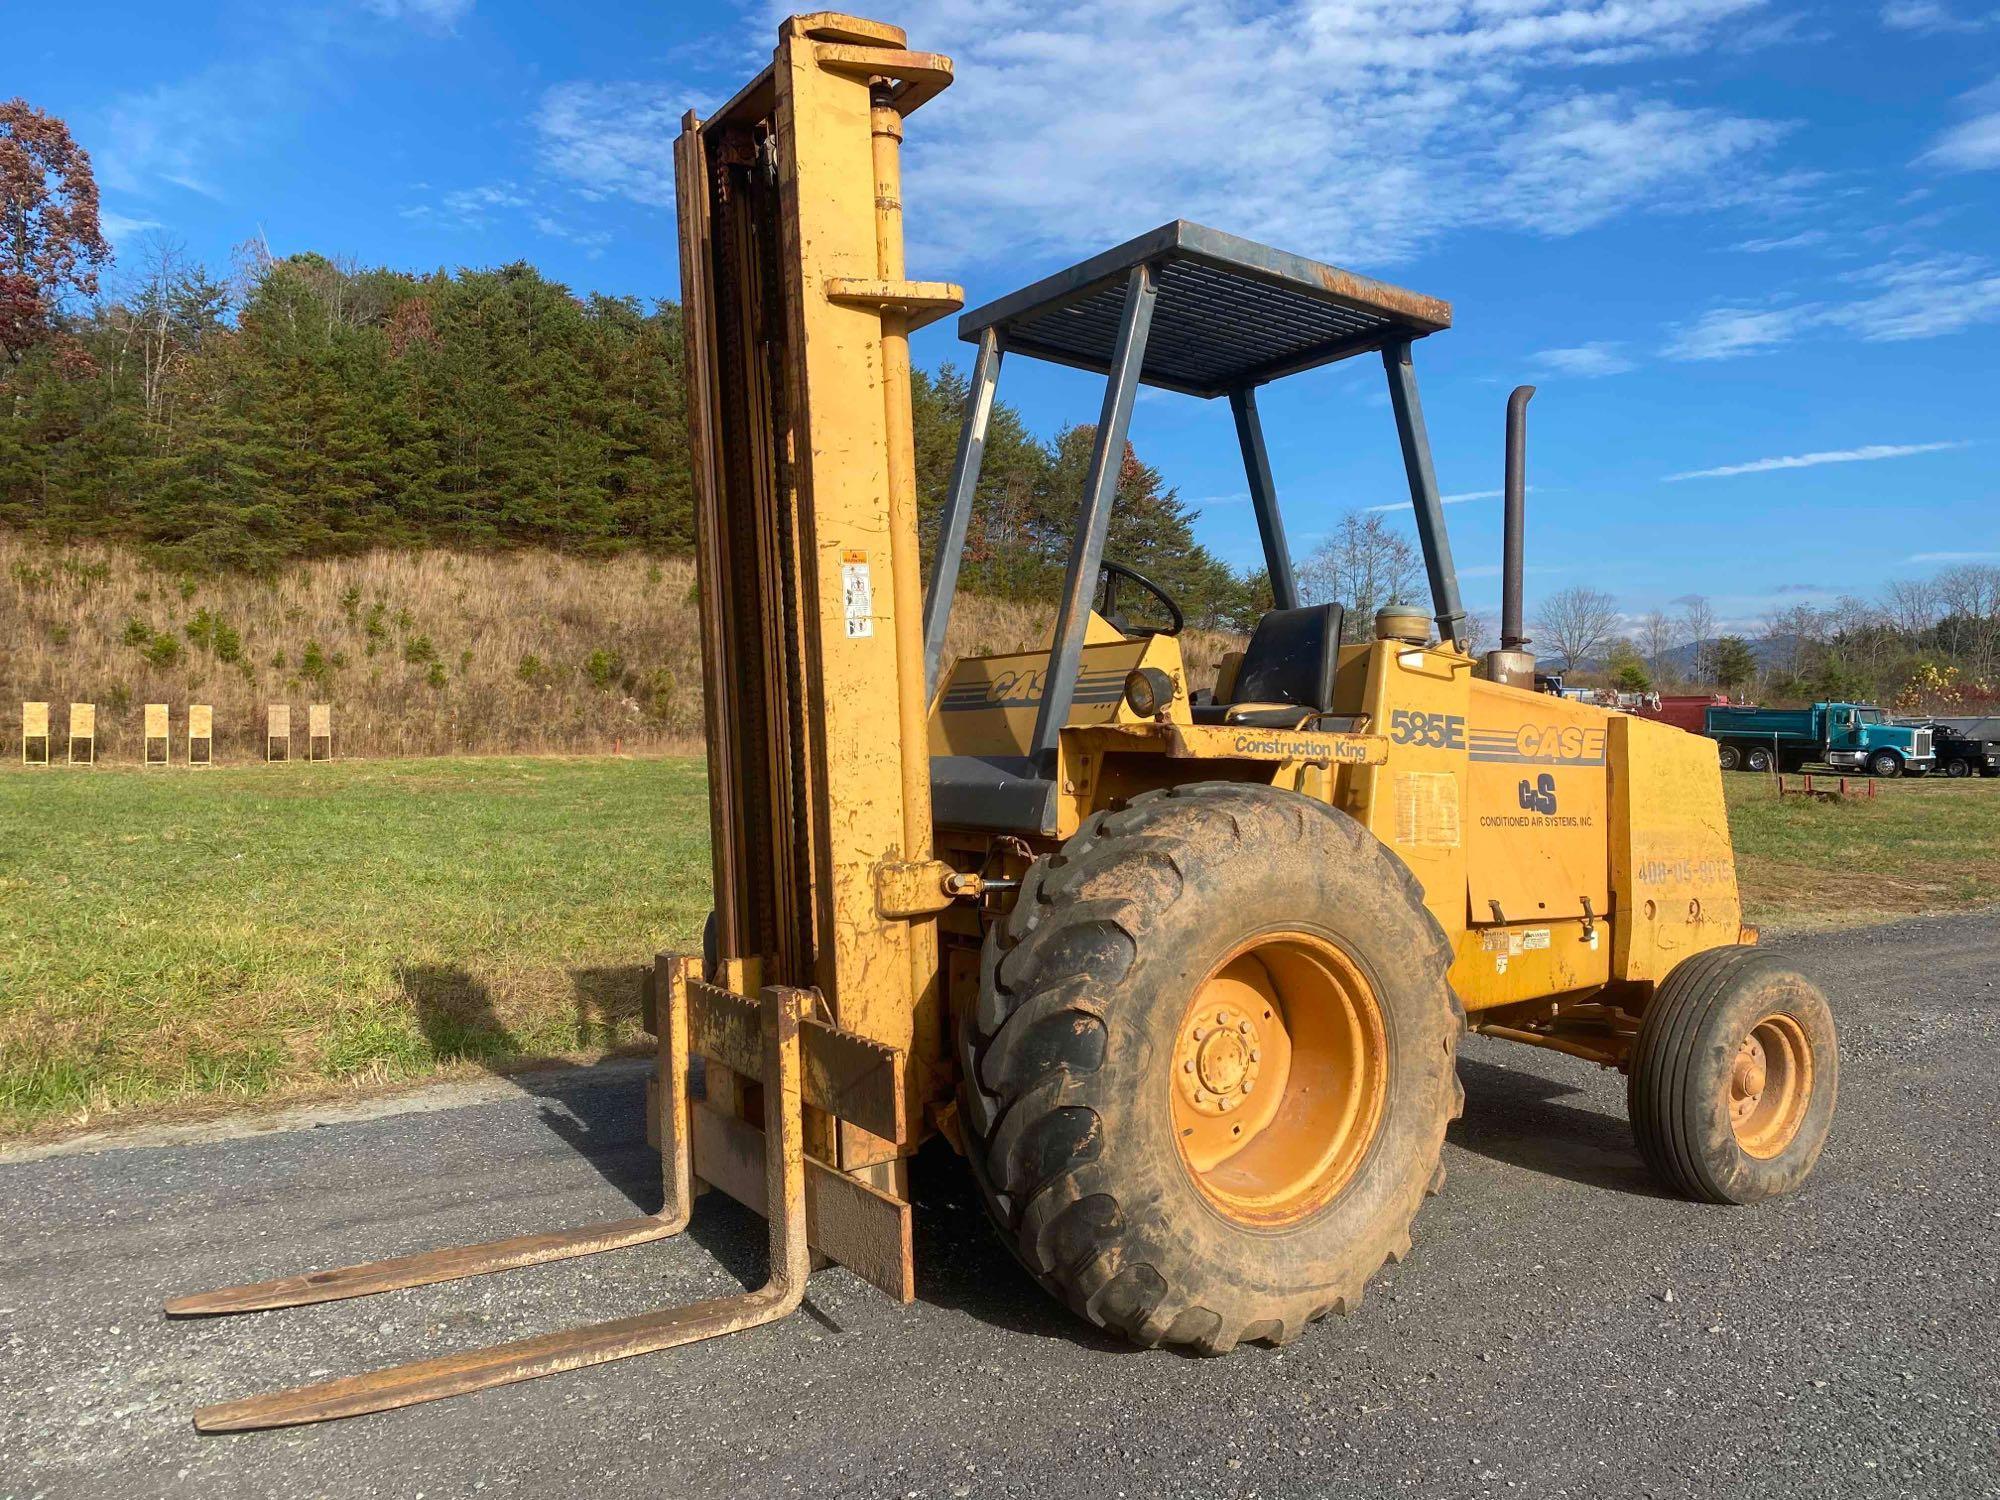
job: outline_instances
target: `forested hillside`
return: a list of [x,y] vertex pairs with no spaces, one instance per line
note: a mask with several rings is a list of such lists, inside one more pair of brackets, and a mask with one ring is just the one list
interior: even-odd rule
[[[575,295],[526,264],[423,275],[347,266],[312,253],[279,259],[248,251],[227,280],[158,246],[122,291],[64,314],[57,331],[0,373],[0,522],[56,539],[130,542],[159,566],[189,571],[268,570],[285,561],[391,547],[543,545],[577,553],[686,551],[692,544],[692,495],[685,440],[680,311],[673,303]],[[996,410],[966,572],[969,587],[1023,599],[1046,594],[1059,571],[1091,441],[1088,427],[1037,438],[1005,405]],[[1171,488],[1127,449],[1110,552],[1144,558],[1204,623],[1240,612],[1244,583],[1192,539],[1190,515]],[[926,522],[935,516],[952,464],[963,383],[952,370],[916,381],[916,431]]]

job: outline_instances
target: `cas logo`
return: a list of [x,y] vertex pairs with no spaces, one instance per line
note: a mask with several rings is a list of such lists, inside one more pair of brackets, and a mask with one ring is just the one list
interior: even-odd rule
[[1039,701],[1043,694],[1043,670],[1026,669],[1022,670],[1002,670],[987,687],[984,694],[985,702],[990,705],[1010,705]]

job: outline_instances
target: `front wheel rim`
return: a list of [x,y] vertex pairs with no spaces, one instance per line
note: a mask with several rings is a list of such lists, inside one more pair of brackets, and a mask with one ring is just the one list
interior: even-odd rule
[[1798,1019],[1783,1013],[1773,1013],[1758,1020],[1744,1036],[1732,1064],[1727,1085],[1731,1127],[1739,1146],[1750,1156],[1767,1160],[1780,1154],[1797,1136],[1811,1100],[1814,1072],[1812,1048]]
[[1209,1203],[1232,1219],[1264,1228],[1306,1218],[1336,1197],[1353,1178],[1379,1131],[1386,1100],[1388,1051],[1385,1022],[1373,985],[1353,961],[1330,942],[1302,932],[1281,932],[1249,940],[1232,950],[1198,987],[1177,1031],[1171,1079],[1173,1127],[1184,1167]]

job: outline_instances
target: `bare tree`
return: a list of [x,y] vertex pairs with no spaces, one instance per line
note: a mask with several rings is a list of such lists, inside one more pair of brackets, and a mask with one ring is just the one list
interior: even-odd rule
[[167,378],[182,352],[174,335],[175,288],[189,270],[184,243],[163,235],[152,235],[145,248],[141,283],[132,299],[135,332],[140,344],[142,360],[142,399],[149,423],[160,421]]
[[1460,645],[1468,654],[1476,656],[1483,654],[1496,639],[1495,620],[1489,612],[1475,611],[1468,613],[1462,623]]
[[1831,634],[1831,622],[1827,613],[1810,604],[1803,603],[1770,612],[1761,624],[1760,636],[1765,648],[1760,654],[1764,666],[1775,675],[1796,676],[1807,666],[1816,650],[1825,645]]
[[1676,680],[1682,675],[1672,669],[1671,655],[1679,640],[1679,628],[1675,621],[1660,609],[1653,609],[1640,620],[1636,634],[1636,646],[1648,666],[1656,684]]
[[1336,529],[1322,540],[1296,571],[1301,599],[1308,602],[1340,601],[1346,608],[1345,637],[1350,640],[1372,640],[1375,612],[1384,605],[1413,598],[1423,570],[1415,546],[1376,514],[1363,512],[1344,515]]
[[1697,683],[1711,680],[1712,665],[1711,650],[1715,637],[1716,619],[1713,609],[1705,596],[1690,594],[1671,601],[1681,606],[1681,626],[1684,638],[1693,650],[1688,676]]
[[1578,584],[1556,592],[1543,601],[1534,622],[1538,637],[1552,645],[1566,672],[1604,646],[1619,618],[1615,600],[1605,593]]
[[1967,659],[1980,676],[1989,675],[2000,662],[2000,566],[1960,565],[1941,572],[1935,581],[1942,610],[1946,649]]
[[1938,588],[1933,580],[1894,580],[1884,588],[1883,609],[1896,630],[1911,637],[1920,636],[1937,625],[1942,609]]
[[128,363],[136,366],[142,405],[148,425],[163,442],[170,436],[177,375],[208,338],[222,329],[229,309],[227,289],[188,256],[181,241],[153,234],[140,243],[136,272],[125,278],[123,295],[97,311],[101,323],[118,334],[120,342],[109,360],[114,381],[122,380]]

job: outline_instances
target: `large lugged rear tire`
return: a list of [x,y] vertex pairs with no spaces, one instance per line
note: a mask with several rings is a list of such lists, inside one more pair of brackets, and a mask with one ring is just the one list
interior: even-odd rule
[[1043,1285],[1091,1322],[1144,1344],[1180,1343],[1218,1354],[1245,1340],[1288,1341],[1322,1313],[1356,1307],[1369,1276],[1410,1248],[1409,1225],[1424,1196],[1442,1182],[1441,1139],[1463,1101],[1453,1065],[1464,1016],[1445,978],[1452,953],[1408,869],[1359,824],[1321,803],[1272,787],[1211,782],[1151,793],[1088,820],[1059,852],[1032,865],[1011,914],[987,933],[977,1005],[959,1017],[960,1113],[973,1172],[1002,1235]]
[[1701,1202],[1750,1204],[1797,1189],[1812,1170],[1830,1129],[1837,1093],[1837,1042],[1830,1008],[1819,989],[1773,956],[1750,947],[1730,946],[1706,951],[1684,960],[1671,971],[1645,1010],[1628,1077],[1628,1111],[1640,1151],[1663,1185]]

